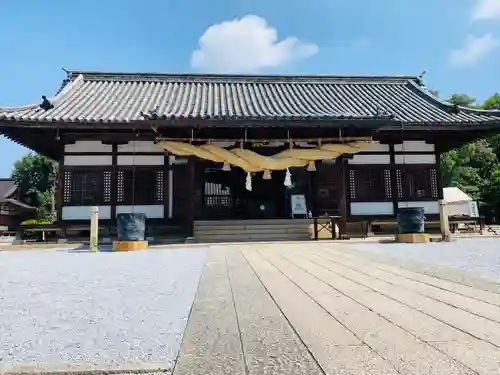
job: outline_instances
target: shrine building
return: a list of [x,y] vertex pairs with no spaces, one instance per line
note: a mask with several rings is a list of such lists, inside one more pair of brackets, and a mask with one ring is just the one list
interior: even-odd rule
[[[219,228],[248,228],[251,224],[274,228],[281,224],[281,239],[300,237],[292,225],[310,223],[311,218],[325,216],[338,218],[344,232],[353,231],[360,223],[395,220],[398,209],[404,207],[423,207],[427,221],[437,220],[443,192],[440,170],[440,154],[467,142],[498,132],[500,128],[500,111],[488,111],[459,107],[439,99],[427,91],[419,77],[405,76],[278,76],[115,73],[71,71],[57,94],[36,104],[13,108],[0,108],[0,132],[9,139],[60,162],[57,193],[58,221],[67,234],[88,230],[91,206],[99,206],[99,222],[104,232],[114,233],[117,213],[140,212],[146,214],[148,231],[152,235],[177,234],[201,240],[203,227],[206,240],[218,240],[208,235]],[[221,232],[219,237],[230,236],[230,232]],[[260,239],[257,234],[246,239]]]

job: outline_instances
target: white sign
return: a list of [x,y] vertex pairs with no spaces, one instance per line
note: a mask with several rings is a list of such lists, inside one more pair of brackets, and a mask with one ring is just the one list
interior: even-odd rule
[[469,203],[469,207],[470,217],[476,218],[480,216],[479,215],[478,205],[476,201],[472,201]]
[[292,214],[295,215],[307,215],[307,209],[306,200],[304,195],[291,195],[291,204]]

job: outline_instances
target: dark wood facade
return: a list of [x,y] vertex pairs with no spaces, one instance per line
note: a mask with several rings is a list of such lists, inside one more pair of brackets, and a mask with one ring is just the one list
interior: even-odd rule
[[[63,162],[60,167],[62,176],[59,207],[60,222],[67,227],[89,225],[86,218],[79,219],[66,215],[63,211],[93,206],[109,207],[109,214],[101,216],[101,224],[106,227],[114,228],[116,214],[121,207],[138,207],[144,209],[161,207],[161,214],[149,219],[149,226],[155,228],[174,229],[180,233],[190,234],[194,220],[217,220],[285,218],[291,218],[290,197],[293,193],[305,195],[308,208],[313,216],[330,215],[339,216],[351,222],[356,222],[384,218],[394,218],[402,202],[436,204],[443,197],[438,165],[439,155],[433,144],[420,141],[419,146],[425,149],[418,151],[394,151],[398,144],[377,143],[383,150],[373,151],[368,150],[356,155],[345,155],[332,161],[316,162],[316,171],[309,172],[304,168],[291,168],[293,186],[288,188],[283,185],[285,171],[273,171],[271,180],[263,180],[263,173],[254,173],[252,177],[252,192],[245,188],[245,172],[236,166],[229,171],[222,171],[222,164],[191,157],[176,157],[159,152],[119,152],[117,143],[111,143],[110,152],[95,152],[84,154],[80,152],[66,153],[61,161],[78,158],[82,164],[91,158],[104,157],[111,165],[68,165]],[[118,165],[121,157],[150,157],[163,160],[163,165]],[[415,156],[428,161],[424,164],[415,164]],[[153,146],[154,142],[138,140],[137,136],[133,142],[145,142]],[[410,159],[411,164],[401,164],[402,158]],[[435,209],[428,214],[429,218],[438,214]],[[107,145],[96,141],[86,141],[95,144]],[[374,159],[364,165],[365,160]],[[354,163],[361,156],[361,162]]]

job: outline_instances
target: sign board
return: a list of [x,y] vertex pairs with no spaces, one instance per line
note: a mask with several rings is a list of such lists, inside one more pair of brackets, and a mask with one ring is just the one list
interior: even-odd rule
[[476,218],[480,216],[479,215],[478,205],[476,201],[472,201],[469,203],[469,207],[470,217]]
[[307,215],[307,209],[306,200],[304,195],[291,195],[291,205],[292,215]]

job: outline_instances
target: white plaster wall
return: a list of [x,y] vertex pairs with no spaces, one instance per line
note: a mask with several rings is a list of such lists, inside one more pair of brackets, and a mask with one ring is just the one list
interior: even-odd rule
[[112,153],[112,145],[108,144],[104,144],[100,141],[77,141],[73,144],[69,144],[65,145],[65,153],[97,153],[95,152],[103,153],[105,152]]
[[155,165],[164,165],[164,155],[163,154],[159,155],[117,155],[117,165],[123,166],[124,165],[148,165],[146,166]]
[[64,165],[71,166],[99,166],[112,165],[112,155],[64,155]]
[[394,213],[393,206],[393,202],[351,202],[350,207],[351,215],[391,215]]
[[159,144],[156,144],[152,141],[132,141],[127,144],[117,146],[118,153],[131,152],[140,152],[163,153],[165,152],[164,148]]
[[360,152],[361,154],[364,152],[387,152],[387,154],[390,150],[390,146],[387,144],[381,144],[378,142],[373,142],[371,146],[371,147],[364,149]]
[[398,205],[399,209],[400,208],[424,207],[424,213],[429,214],[439,214],[439,202],[437,201],[429,201],[427,202],[399,202]]
[[369,164],[390,164],[390,155],[386,154],[366,155],[361,154],[357,154],[355,155],[354,155],[353,159],[348,159],[349,164],[362,164],[360,165]]
[[[92,206],[62,206],[62,220],[90,220]],[[111,206],[99,206],[99,219],[111,219]]]
[[436,156],[433,154],[413,154],[409,155],[395,155],[395,163],[398,164],[435,164],[436,162]]
[[[411,140],[413,141],[404,141],[403,144],[395,144],[394,147],[395,152],[401,152],[405,151],[416,152],[434,152],[435,150],[435,145],[433,144],[429,144],[424,141],[415,140],[415,141]],[[404,144],[404,149],[403,147]]]
[[169,161],[170,165],[176,165],[187,164],[188,160],[188,158],[186,157],[180,157],[173,155],[169,155]]
[[139,205],[131,206],[133,205],[125,206],[127,205],[116,206],[116,214],[123,213],[141,213],[145,214],[147,218],[164,218],[164,205]]

